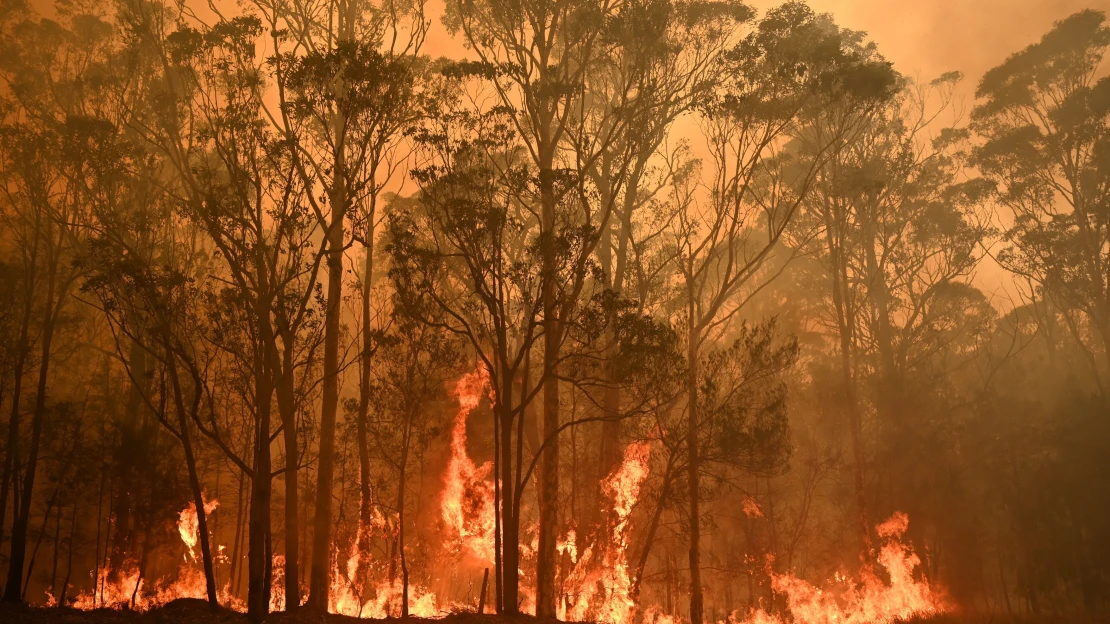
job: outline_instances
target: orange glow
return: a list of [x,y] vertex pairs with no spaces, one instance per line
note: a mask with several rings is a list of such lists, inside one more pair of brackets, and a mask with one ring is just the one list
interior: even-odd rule
[[[772,587],[776,592],[785,596],[788,610],[795,624],[887,624],[916,617],[927,617],[949,610],[946,601],[932,589],[927,580],[915,580],[914,571],[920,564],[920,559],[902,539],[910,521],[905,513],[898,512],[877,527],[877,532],[883,543],[876,561],[885,569],[890,580],[889,584],[868,571],[862,572],[859,581],[838,577],[823,590],[789,574],[772,574]],[[787,619],[758,610],[741,620],[731,616],[728,621],[746,624],[785,624]]]
[[[179,598],[191,598],[206,599],[207,595],[205,576],[196,552],[199,541],[198,520],[195,505],[190,503],[179,514],[177,526],[180,537],[187,548],[185,560],[179,569],[176,580],[166,583],[157,581],[150,585],[147,579],[142,579],[139,569],[130,561],[125,568],[117,573],[107,568],[101,569],[96,579],[96,588],[79,594],[72,606],[77,609],[86,610],[97,608],[128,609],[145,611]],[[206,515],[212,513],[218,506],[218,501],[214,499],[204,503]],[[221,602],[231,603],[227,590],[219,592]]]
[[[630,596],[631,583],[627,561],[629,518],[640,494],[640,488],[649,473],[650,444],[646,442],[634,442],[624,450],[622,465],[602,483],[602,492],[612,504],[612,512],[603,543],[586,547],[566,578],[567,598],[565,605],[560,605],[559,618],[574,621],[594,621],[610,624],[622,624],[630,621],[635,605]],[[574,536],[570,535],[563,543],[573,560],[575,552],[572,546]]]
[[[195,504],[188,506],[180,512],[177,527],[182,540],[188,548],[188,555],[193,561],[197,561],[197,555],[196,548],[199,542],[199,522]],[[206,516],[210,514],[217,508],[219,504],[218,500],[204,501],[204,511]]]
[[481,365],[477,370],[462,377],[456,384],[453,392],[459,405],[451,435],[451,453],[444,479],[444,489],[441,500],[441,514],[447,533],[445,540],[450,552],[468,557],[478,566],[491,567],[494,562],[494,538],[495,522],[494,485],[489,478],[493,463],[487,462],[477,468],[467,453],[466,425],[468,416],[479,404],[489,381],[488,371]]

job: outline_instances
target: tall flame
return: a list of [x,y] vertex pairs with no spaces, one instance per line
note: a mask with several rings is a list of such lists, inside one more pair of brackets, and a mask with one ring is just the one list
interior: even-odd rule
[[625,449],[621,466],[602,483],[602,491],[612,504],[612,514],[603,545],[586,547],[567,578],[568,604],[559,615],[564,619],[579,621],[589,619],[608,624],[623,624],[630,621],[635,605],[630,595],[631,583],[627,560],[629,518],[640,494],[640,489],[649,474],[650,444],[646,442],[634,442]]
[[[179,514],[179,518],[177,523],[177,527],[181,538],[187,547],[189,556],[195,562],[197,558],[196,547],[199,542],[199,521],[195,503],[185,507]],[[214,499],[203,503],[204,511],[206,516],[210,514],[217,508],[219,504],[218,500]]]
[[441,508],[442,518],[448,533],[447,540],[455,552],[464,551],[480,565],[491,566],[494,561],[494,537],[495,523],[494,484],[488,479],[492,468],[492,462],[486,462],[477,468],[467,453],[467,440],[466,427],[467,417],[480,403],[483,392],[489,384],[489,375],[485,367],[480,366],[477,370],[462,377],[456,384],[453,392],[459,405],[451,435],[451,454],[445,474]]

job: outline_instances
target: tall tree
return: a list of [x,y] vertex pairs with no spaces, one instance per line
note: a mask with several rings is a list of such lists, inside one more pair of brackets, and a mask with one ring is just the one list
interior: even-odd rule
[[1110,76],[1105,75],[1103,61],[1110,46],[1110,30],[1103,12],[1087,9],[1058,22],[1040,41],[1024,48],[984,75],[975,94],[981,101],[972,112],[972,127],[984,141],[974,154],[974,164],[997,185],[997,200],[1013,214],[1013,225],[1006,231],[1007,246],[997,256],[1004,266],[1042,286],[1064,312],[1068,329],[1087,350],[1089,363],[1104,397],[1110,401],[1110,164]]
[[872,47],[861,43],[859,34],[839,30],[827,15],[817,15],[800,3],[790,3],[769,12],[731,53],[731,79],[723,84],[717,101],[708,107],[704,125],[712,163],[708,202],[699,202],[696,178],[675,185],[672,241],[675,266],[682,288],[681,316],[687,353],[686,389],[686,440],[689,517],[690,621],[694,624],[703,622],[703,589],[701,577],[700,490],[701,481],[699,396],[704,345],[735,317],[749,297],[777,274],[770,259],[782,250],[781,241],[826,158],[829,148],[844,137],[841,133],[827,138],[811,157],[798,162],[781,153],[787,141],[798,134],[803,112],[836,104],[860,108],[873,107],[888,96],[894,84],[893,72]]
[[515,613],[519,610],[520,516],[523,488],[538,457],[524,471],[524,411],[538,393],[538,388],[518,398],[513,387],[527,365],[529,354],[540,338],[542,276],[537,273],[536,219],[517,198],[526,193],[529,172],[504,111],[476,114],[449,106],[445,112],[430,119],[418,138],[428,152],[430,164],[413,172],[421,188],[419,208],[391,216],[391,277],[404,313],[442,331],[452,332],[466,340],[489,376],[494,413],[494,456],[496,511],[495,552],[495,595],[498,612]]
[[[952,94],[960,75],[948,74],[926,85],[902,81],[896,94],[880,107],[820,118],[807,124],[801,149],[809,150],[814,139],[837,131],[845,137],[831,148],[798,221],[800,228],[814,233],[811,240],[822,268],[819,279],[828,299],[822,299],[823,320],[835,340],[854,465],[861,563],[868,566],[872,558],[866,482],[863,415],[873,406],[886,441],[883,473],[896,482],[894,492],[912,491],[904,477],[912,465],[909,428],[914,373],[924,376],[934,361],[923,353],[948,347],[943,341],[961,334],[947,330],[960,323],[960,308],[976,309],[977,291],[962,288],[980,258],[978,251],[990,231],[978,210],[986,191],[981,181],[969,178],[966,169],[966,129],[938,127],[941,117],[952,113]],[[896,508],[912,510],[912,501],[905,500]]]
[[[5,38],[3,77],[9,89],[8,100],[19,112],[5,119],[2,135],[4,158],[0,162],[5,198],[13,210],[14,224],[24,247],[24,315],[17,345],[16,384],[13,393],[3,479],[0,489],[0,510],[5,508],[20,456],[21,384],[32,346],[36,343],[39,350],[36,392],[31,413],[30,434],[18,504],[14,506],[9,564],[4,601],[22,601],[28,533],[45,418],[49,407],[51,365],[64,312],[71,306],[72,293],[82,274],[73,260],[85,243],[85,226],[89,221],[89,206],[111,181],[100,175],[103,170],[89,165],[89,153],[98,147],[103,127],[96,118],[98,113],[97,88],[84,86],[89,72],[101,68],[104,61],[103,41],[110,32],[108,24],[92,16],[70,31],[55,21],[27,17],[19,22],[15,37]],[[31,337],[31,315],[36,311],[40,317],[37,336]]]

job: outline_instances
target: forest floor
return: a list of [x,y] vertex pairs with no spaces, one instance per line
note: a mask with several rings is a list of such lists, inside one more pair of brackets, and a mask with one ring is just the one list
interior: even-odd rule
[[[83,611],[65,607],[33,607],[0,603],[0,623],[5,624],[249,624],[245,614],[223,609],[212,612],[205,601],[194,599],[181,599],[143,613],[105,609]],[[1045,618],[1027,619],[1023,618],[944,615],[926,620],[913,620],[914,624],[1079,624],[1079,622],[1097,624],[1110,624],[1110,620],[1077,620],[1070,618]],[[556,620],[540,620],[528,615],[508,616],[465,614],[452,614],[439,619],[410,618],[407,622],[415,624],[433,622],[450,624],[555,624]],[[266,619],[267,624],[353,624],[367,622],[397,622],[398,620],[368,620],[333,614],[323,615],[302,611],[291,613],[280,612],[271,614]]]
[[[83,611],[66,607],[34,607],[0,603],[0,623],[5,624],[249,624],[246,614],[224,609],[213,612],[205,601],[196,599],[180,599],[143,613],[106,609]],[[305,611],[289,613],[279,612],[270,614],[266,619],[266,624],[351,624],[375,621],[382,622],[398,620],[368,620],[333,614],[321,615]],[[505,616],[466,614],[453,614],[437,619],[411,618],[407,621],[415,624],[423,622],[440,622],[448,624],[537,624],[544,621],[531,616]]]

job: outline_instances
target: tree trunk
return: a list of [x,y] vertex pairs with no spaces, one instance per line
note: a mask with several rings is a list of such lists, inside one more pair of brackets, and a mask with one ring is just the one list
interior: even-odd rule
[[270,477],[271,463],[269,444],[269,407],[259,407],[260,417],[256,432],[254,466],[251,489],[250,513],[248,527],[248,617],[255,622],[262,622],[268,613],[270,597],[270,580],[267,572],[269,565],[267,558],[270,552],[269,537],[271,485]]
[[365,251],[362,294],[362,343],[359,410],[357,415],[356,430],[359,458],[359,518],[357,546],[360,559],[357,579],[351,579],[362,592],[368,579],[370,546],[370,528],[372,524],[372,500],[370,455],[368,433],[371,378],[373,354],[371,348],[373,337],[371,325],[371,292],[373,281],[374,225],[375,212],[373,206],[369,212],[366,235],[364,241]]
[[231,562],[228,581],[231,595],[238,597],[241,585],[242,556],[240,550],[242,534],[245,502],[244,497],[244,487],[247,476],[241,469],[240,474],[237,498],[235,529],[232,548]]
[[412,421],[411,415],[406,415],[406,421],[402,439],[401,457],[400,458],[397,502],[398,516],[398,537],[397,537],[402,585],[401,610],[401,617],[406,619],[409,615],[409,602],[408,598],[409,574],[405,549],[405,503],[407,468]]
[[[13,375],[13,384],[12,399],[6,444],[3,470],[0,479],[0,541],[2,541],[10,486],[14,484],[15,477],[15,467],[18,461],[21,414],[22,383],[28,356],[31,348],[29,335],[30,323],[33,311],[35,262],[37,257],[37,237],[31,251],[28,284],[24,294],[25,299],[21,318],[20,331],[16,349],[16,357]],[[13,514],[17,511],[13,503]]]
[[[541,242],[543,285],[544,368],[543,395],[543,429],[546,446],[542,456],[539,496],[540,511],[537,567],[536,616],[541,617],[555,617],[555,575],[559,481],[559,446],[557,436],[560,414],[559,384],[557,371],[560,345],[560,325],[557,317],[555,239],[555,209],[553,159],[547,148],[541,148],[540,179],[542,202],[542,219]],[[516,566],[506,561],[506,576],[516,576]],[[506,532],[506,542],[515,545],[515,539],[510,542]],[[513,500],[506,495],[505,501]],[[511,608],[515,611],[515,601]]]
[[[272,491],[271,470],[270,433],[273,389],[273,372],[267,364],[268,359],[263,353],[255,356],[255,405],[258,415],[254,446],[255,454],[252,481],[248,535],[248,616],[252,621],[260,622],[268,615],[271,586],[271,495]],[[270,301],[260,298],[257,315],[262,345],[273,345],[273,334],[270,323]],[[259,280],[259,292],[268,292],[264,273]]]
[[507,614],[517,614],[519,609],[519,522],[514,503],[515,496],[513,462],[512,427],[512,391],[513,381],[508,374],[502,372],[502,387],[499,394],[507,399],[497,401],[500,414],[500,437],[499,450],[501,454],[500,465],[501,472],[502,542],[502,569],[503,612]]
[[[10,550],[8,575],[3,600],[9,602],[22,602],[22,583],[27,543],[27,532],[30,518],[39,449],[44,419],[51,346],[57,318],[55,300],[55,291],[57,264],[61,261],[53,255],[47,278],[47,289],[44,310],[45,319],[41,341],[41,359],[39,369],[37,392],[32,420],[32,433],[23,487],[20,493],[19,508],[14,519]],[[52,229],[48,229],[47,236],[52,236]],[[64,288],[58,298],[64,297]]]
[[691,284],[690,299],[688,309],[688,367],[686,383],[688,402],[688,422],[687,433],[689,508],[690,533],[689,552],[690,584],[690,624],[703,624],[703,595],[700,571],[700,528],[699,487],[700,483],[699,442],[699,429],[697,404],[698,394],[698,332],[696,322],[696,311],[693,299],[693,287]]
[[140,447],[145,440],[139,434],[138,415],[146,389],[141,386],[148,375],[146,351],[137,340],[132,340],[130,345],[129,364],[131,371],[131,377],[121,430],[120,459],[117,476],[120,486],[111,504],[110,514],[114,517],[116,532],[111,545],[108,567],[111,580],[116,580],[122,571],[125,558],[131,549],[134,533],[134,523],[131,517],[133,489],[133,481],[136,471],[135,455],[144,451]]
[[53,540],[51,578],[49,589],[50,595],[56,597],[56,588],[58,568],[58,559],[60,547],[60,529],[62,514],[62,509],[60,506],[58,512],[55,522],[55,530]]
[[647,529],[643,538],[644,544],[639,557],[635,576],[632,580],[629,596],[633,603],[639,605],[639,598],[642,586],[642,582],[651,550],[666,506],[670,491],[672,481],[678,471],[672,472],[672,464],[669,460],[664,476],[657,502]]
[[77,513],[77,505],[75,501],[73,508],[70,525],[69,536],[67,542],[67,556],[66,573],[62,583],[62,587],[60,595],[58,598],[58,605],[63,606],[65,605],[69,582],[73,566],[73,556],[74,542],[77,535],[77,525],[76,521]]
[[846,263],[842,244],[844,233],[836,226],[844,220],[831,215],[832,208],[826,203],[824,214],[826,233],[830,255],[833,302],[837,319],[841,365],[854,464],[854,481],[861,552],[860,559],[865,568],[869,567],[871,546],[870,531],[866,502],[861,426],[851,356],[854,321],[848,306],[847,295],[848,291]]
[[[189,418],[186,413],[175,356],[172,351],[168,337],[164,341],[167,366],[173,390],[175,406],[178,416],[179,433],[185,456],[190,485],[192,491],[197,518],[198,538],[201,547],[202,561],[206,582],[206,592],[210,606],[215,611],[219,606],[207,524],[207,516],[204,506],[203,494],[196,465],[196,461],[189,432]],[[195,390],[194,406],[199,402],[201,390],[198,386]]]
[[334,178],[331,194],[331,220],[328,227],[328,287],[325,318],[325,336],[323,370],[323,393],[320,430],[319,457],[310,581],[309,605],[320,613],[327,610],[329,597],[329,569],[331,546],[330,534],[331,524],[332,487],[334,476],[334,446],[336,419],[338,407],[339,339],[342,296],[344,224],[347,199],[343,187],[345,175],[342,143],[337,146]]
[[284,532],[285,565],[284,574],[285,610],[288,611],[300,606],[299,579],[299,515],[298,466],[299,452],[296,413],[294,379],[294,338],[287,334],[283,346],[283,359],[277,393],[279,411],[281,416],[285,456],[285,467],[283,478],[285,487]]

